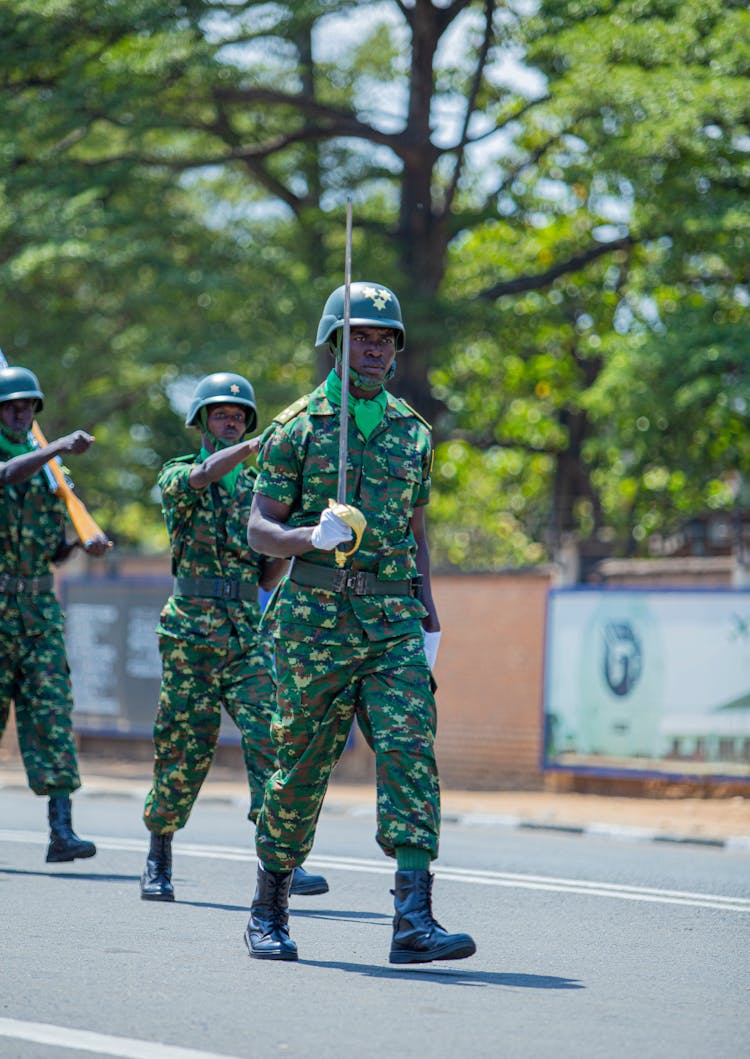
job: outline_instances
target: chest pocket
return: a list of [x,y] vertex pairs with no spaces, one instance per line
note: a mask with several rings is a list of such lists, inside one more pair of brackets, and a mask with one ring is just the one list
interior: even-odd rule
[[383,500],[384,513],[389,523],[393,526],[408,522],[413,513],[415,501],[420,487],[422,475],[419,457],[406,457],[388,454],[388,476],[385,485]]
[[[333,437],[327,437],[310,444],[303,466],[301,507],[303,513],[316,512],[325,506],[326,498],[336,496],[338,476],[338,451]],[[348,472],[352,469],[348,460]]]

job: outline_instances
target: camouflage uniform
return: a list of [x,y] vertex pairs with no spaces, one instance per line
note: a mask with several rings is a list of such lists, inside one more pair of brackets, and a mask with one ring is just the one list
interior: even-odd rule
[[[331,576],[335,553],[315,549],[296,559],[270,604],[263,622],[275,638],[279,716],[272,727],[280,767],[270,782],[255,833],[259,858],[270,872],[284,872],[301,863],[310,849],[329,777],[342,752],[354,716],[375,753],[377,786],[377,841],[389,856],[399,845],[420,848],[437,857],[439,829],[439,787],[434,752],[436,712],[423,645],[421,621],[428,611],[408,590],[416,574],[416,544],[408,524],[416,506],[428,503],[430,486],[431,442],[429,426],[404,402],[387,393],[386,415],[367,440],[350,424],[347,501],[363,511],[368,523],[359,549],[348,563],[348,571],[368,572],[342,592],[308,583]],[[330,497],[336,497],[340,410],[328,400],[324,384],[280,415],[267,435],[259,457],[256,492],[292,507],[287,526],[315,526]],[[392,583],[394,594],[389,595],[383,581]]]
[[261,614],[256,595],[262,558],[246,544],[246,526],[252,499],[255,471],[242,469],[231,497],[220,482],[200,491],[189,485],[189,474],[201,457],[192,455],[167,461],[158,478],[171,545],[173,574],[179,579],[203,579],[242,583],[249,598],[215,598],[175,593],[167,600],[157,629],[163,670],[161,691],[154,729],[154,782],[145,802],[144,821],[151,833],[169,834],[184,827],[212,760],[220,726],[222,703],[240,730],[251,795],[250,819],[255,820],[263,797],[264,784],[276,766],[269,730],[275,707],[275,687],[271,642],[257,631]]
[[64,640],[64,617],[52,588],[50,564],[64,540],[65,504],[51,492],[43,475],[39,472],[24,484],[0,488],[0,653],[3,661],[0,671],[0,738],[7,724],[11,699],[14,703],[19,743],[30,788],[35,794],[48,796],[71,792],[81,787],[72,724],[73,701]]

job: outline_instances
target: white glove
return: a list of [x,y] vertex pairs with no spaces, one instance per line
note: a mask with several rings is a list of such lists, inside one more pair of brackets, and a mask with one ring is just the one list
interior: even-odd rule
[[311,543],[316,548],[329,551],[341,543],[352,540],[353,532],[351,528],[329,508],[323,511],[318,524],[312,531]]
[[424,650],[430,670],[434,670],[436,660],[441,636],[441,631],[433,632],[429,632],[423,629]]

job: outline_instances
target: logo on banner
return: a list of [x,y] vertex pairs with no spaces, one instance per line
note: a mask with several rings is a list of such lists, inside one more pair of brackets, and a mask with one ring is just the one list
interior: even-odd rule
[[622,697],[627,696],[638,683],[642,670],[642,654],[641,643],[632,626],[628,621],[610,621],[604,627],[604,674],[607,685],[615,695]]

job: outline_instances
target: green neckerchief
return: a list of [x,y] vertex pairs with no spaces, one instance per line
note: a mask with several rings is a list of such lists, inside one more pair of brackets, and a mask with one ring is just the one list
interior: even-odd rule
[[[384,418],[387,405],[387,395],[385,389],[381,387],[373,398],[358,398],[349,394],[349,404],[358,428],[366,441]],[[342,398],[342,389],[340,377],[332,369],[325,382],[325,393],[331,403],[341,406]]]
[[[31,433],[26,433],[24,441],[13,440],[20,436],[6,429],[0,429],[0,454],[5,454],[11,458],[35,451],[37,446]],[[46,480],[49,491],[53,493],[57,493],[57,484],[48,462],[35,473],[41,473]],[[26,488],[27,483],[19,483],[19,487]]]
[[[242,463],[241,463],[221,477],[219,480],[224,486],[230,496],[234,495],[236,484],[239,477],[242,471]],[[202,447],[199,454],[199,459],[202,463],[212,454],[208,449]],[[228,446],[218,442],[216,452],[220,449]]]
[[29,453],[34,450],[35,446],[27,439],[20,441],[16,441],[12,438],[19,435],[10,435],[4,430],[0,430],[0,450],[11,458]]

